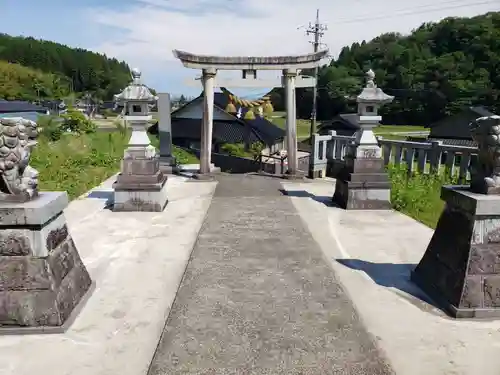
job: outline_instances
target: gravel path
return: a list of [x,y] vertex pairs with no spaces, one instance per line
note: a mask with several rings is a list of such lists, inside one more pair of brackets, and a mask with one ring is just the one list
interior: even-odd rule
[[287,374],[336,374],[349,375],[367,374],[374,375],[393,373],[359,320],[351,302],[344,292],[318,246],[304,226],[289,198],[280,194],[281,180],[259,176],[221,176],[215,194],[196,244],[149,371],[149,375],[200,374]]

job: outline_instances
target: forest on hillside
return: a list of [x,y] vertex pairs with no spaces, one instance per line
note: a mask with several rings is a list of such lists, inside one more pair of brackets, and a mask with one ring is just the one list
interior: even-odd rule
[[[500,115],[500,11],[471,18],[449,18],[437,23],[426,23],[406,36],[395,33],[383,34],[368,42],[355,43],[342,49],[337,59],[331,61],[329,65],[321,67],[318,74],[318,119],[328,119],[339,113],[356,111],[355,98],[360,92],[365,82],[365,72],[371,67],[376,74],[376,84],[389,94],[395,96],[394,102],[381,110],[385,123],[400,124],[427,124],[437,120],[448,114],[455,113],[465,106],[482,105]],[[300,118],[309,118],[312,106],[312,89],[297,89],[297,112]],[[283,106],[282,90],[274,90],[272,96],[275,107]]]
[[104,100],[110,99],[130,82],[130,67],[125,63],[104,55],[77,48],[73,48],[54,42],[22,37],[15,37],[0,33],[0,98],[29,100],[61,98],[73,92],[78,94],[88,92],[98,99]]

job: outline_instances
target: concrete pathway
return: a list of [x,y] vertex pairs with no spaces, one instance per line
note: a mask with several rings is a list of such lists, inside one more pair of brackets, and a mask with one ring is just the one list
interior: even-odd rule
[[198,239],[149,371],[149,375],[198,374],[288,374],[354,374],[391,374],[392,372],[364,327],[352,305],[317,244],[305,228],[290,199],[280,193],[281,180],[256,176],[220,176],[216,191]]
[[71,202],[65,213],[70,231],[84,263],[96,284],[96,288],[67,332],[60,334],[9,336],[0,336],[0,375],[31,375],[35,374],[70,375],[146,375],[167,317],[210,202],[215,186],[214,182],[187,183],[185,178],[171,176],[168,182],[169,202],[165,211],[161,213],[138,212],[134,213],[113,212],[105,208],[107,200],[112,196],[111,185],[115,178],[110,179],[86,195]]
[[377,339],[379,346],[386,354],[396,373],[403,375],[498,375],[500,371],[500,321],[476,321],[451,319],[433,305],[427,296],[410,281],[410,273],[422,257],[433,233],[431,229],[398,212],[392,211],[345,211],[328,205],[334,190],[334,183],[316,180],[312,183],[287,183],[282,185],[288,192],[292,202],[325,255],[334,271],[349,295],[367,328]]

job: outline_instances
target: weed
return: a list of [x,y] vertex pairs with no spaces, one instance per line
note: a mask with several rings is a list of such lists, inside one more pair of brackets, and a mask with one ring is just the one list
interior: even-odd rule
[[441,189],[442,185],[453,184],[457,184],[456,178],[448,178],[446,173],[440,174],[423,174],[413,173],[409,176],[405,165],[397,166],[391,165],[388,169],[390,178],[392,183],[391,196],[391,201],[394,209],[402,212],[434,229],[444,206],[444,202],[440,199]]
[[[76,198],[119,171],[121,161],[130,136],[129,132],[122,133],[118,132],[97,132],[86,134],[68,133],[62,134],[60,140],[54,141],[46,137],[40,137],[38,144],[33,151],[30,164],[39,171],[40,190],[67,191],[70,198]],[[198,162],[196,158],[187,152],[174,147],[174,154],[179,162],[185,164]]]

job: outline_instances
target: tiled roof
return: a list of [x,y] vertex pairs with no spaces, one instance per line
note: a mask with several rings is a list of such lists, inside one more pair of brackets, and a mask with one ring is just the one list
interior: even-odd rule
[[[244,143],[247,135],[247,130],[244,124],[237,121],[232,122],[228,121],[220,121],[214,120],[213,125],[213,138],[220,143]],[[172,118],[172,132],[173,138],[186,138],[199,139],[201,136],[201,120],[197,119]],[[249,135],[249,142],[252,143],[260,141],[258,134],[252,129]]]
[[6,113],[29,112],[33,112],[46,113],[47,109],[41,106],[38,106],[25,101],[10,101],[0,100],[0,113]]
[[455,139],[437,138],[433,138],[429,137],[426,141],[428,142],[433,141],[442,141],[444,145],[458,146],[471,147],[477,147],[477,143],[474,141],[470,139]]
[[339,114],[332,119],[331,120],[322,122],[318,129],[318,134],[322,131],[331,130],[336,127],[333,125],[340,123],[342,124],[342,128],[357,130],[359,129],[358,117],[358,113],[348,113],[344,114]]

